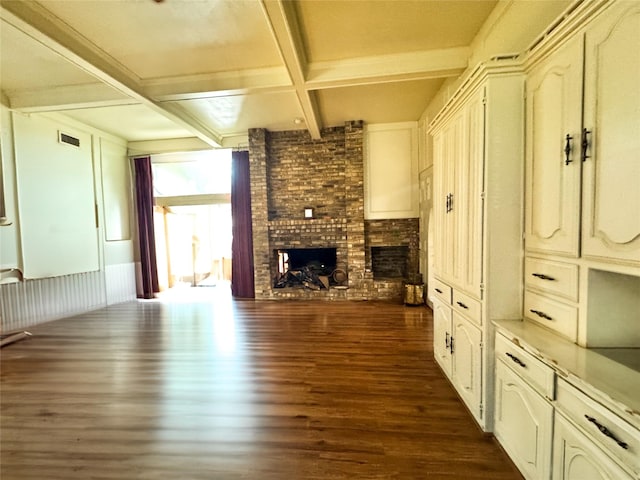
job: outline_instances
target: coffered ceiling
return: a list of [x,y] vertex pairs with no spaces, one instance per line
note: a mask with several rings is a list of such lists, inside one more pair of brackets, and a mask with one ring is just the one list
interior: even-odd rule
[[254,127],[272,130],[308,129],[313,138],[319,138],[321,129],[351,120],[379,123],[417,120],[446,77],[459,75],[467,66],[470,43],[498,1],[494,0],[299,0],[56,0],[24,1],[0,0],[0,83],[3,103],[19,113],[58,111],[130,141],[196,137],[216,147]]

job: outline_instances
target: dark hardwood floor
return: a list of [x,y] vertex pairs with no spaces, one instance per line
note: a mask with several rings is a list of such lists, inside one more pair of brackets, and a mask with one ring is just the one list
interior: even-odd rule
[[203,299],[148,301],[127,303],[32,328],[33,337],[1,349],[0,479],[117,479],[261,479],[296,480],[365,479],[521,479],[493,438],[481,433],[432,359],[432,319],[430,309],[377,302],[279,302],[232,301],[224,288],[195,288]]

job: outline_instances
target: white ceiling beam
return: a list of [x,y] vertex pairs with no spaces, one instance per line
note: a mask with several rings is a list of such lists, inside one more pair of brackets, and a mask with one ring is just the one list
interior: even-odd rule
[[283,66],[258,69],[236,71],[161,78],[143,80],[141,84],[146,94],[157,101],[193,100],[193,99],[252,94],[253,93],[277,93],[294,90],[286,68]]
[[10,108],[25,113],[32,113],[58,111],[85,108],[139,104],[139,102],[125,95],[102,83],[97,83],[69,86],[63,86],[33,90],[13,92],[8,92]]
[[417,80],[458,76],[467,68],[470,51],[468,47],[453,48],[368,57],[363,57],[344,60],[325,62],[317,62],[309,64],[306,86],[310,89],[330,88],[361,85],[394,81]]
[[269,22],[271,30],[279,49],[282,58],[287,68],[303,113],[307,128],[312,138],[317,139],[321,138],[320,132],[321,128],[319,112],[314,92],[308,90],[305,85],[306,81],[305,74],[307,64],[302,40],[295,10],[294,2],[285,2],[281,0],[262,0],[263,10]]
[[191,132],[211,146],[218,147],[222,142],[220,135],[201,125],[193,125],[190,119],[170,112],[147,96],[140,85],[140,79],[115,60],[50,13],[43,7],[35,2],[1,1],[0,6],[0,17],[8,23],[56,53],[79,68],[123,94],[130,97]]
[[156,154],[198,151],[210,149],[210,145],[204,142],[200,139],[196,137],[181,138],[154,140],[129,141],[127,146],[128,152],[128,156],[132,157],[137,155]]

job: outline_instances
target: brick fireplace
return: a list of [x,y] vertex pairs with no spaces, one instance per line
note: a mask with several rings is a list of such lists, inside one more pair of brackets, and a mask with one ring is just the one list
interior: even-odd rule
[[[254,275],[256,299],[351,299],[355,300],[382,299],[401,299],[403,278],[374,278],[372,267],[372,247],[404,247],[405,254],[403,274],[415,276],[418,270],[418,219],[364,221],[364,191],[363,122],[351,121],[344,126],[324,129],[320,140],[313,140],[306,130],[271,132],[264,129],[250,129],[249,134],[249,148],[253,223]],[[348,279],[344,287],[315,290],[303,288],[274,288],[274,281],[278,275],[278,252],[294,249],[319,249],[334,248],[336,268],[346,272]]]

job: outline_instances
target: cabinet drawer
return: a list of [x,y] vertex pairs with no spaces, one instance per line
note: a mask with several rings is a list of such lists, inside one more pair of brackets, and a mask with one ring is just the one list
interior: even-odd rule
[[456,290],[453,290],[452,297],[452,305],[455,310],[462,314],[470,320],[478,325],[482,325],[481,316],[481,303],[478,301]]
[[577,327],[578,313],[577,308],[551,299],[542,295],[526,290],[524,298],[524,316],[536,322],[545,327],[553,330],[575,343],[577,336]]
[[435,295],[447,304],[450,305],[452,300],[452,291],[451,287],[437,279],[433,279],[434,284],[433,289]]
[[557,395],[557,408],[593,439],[601,448],[633,469],[636,473],[640,472],[640,431],[629,424],[609,410],[561,378],[558,382]]
[[501,334],[497,334],[495,341],[495,352],[496,360],[501,360],[521,377],[543,396],[551,400],[554,400],[554,393],[555,375],[553,369],[509,340]]
[[573,301],[578,301],[578,266],[570,264],[545,260],[530,258],[525,259],[525,281],[527,286]]

